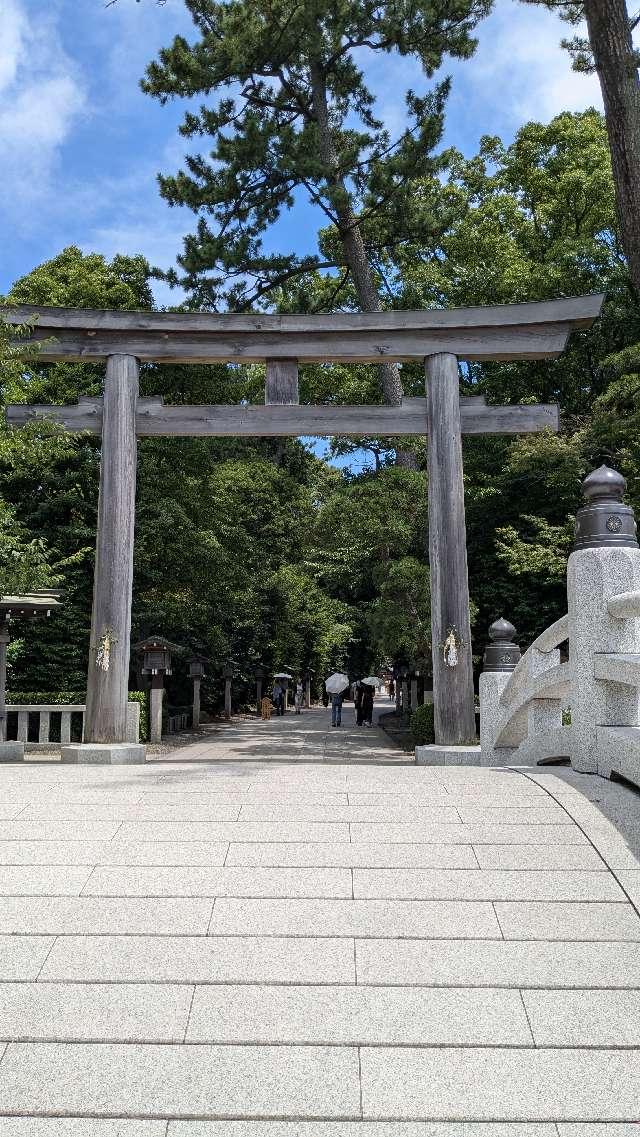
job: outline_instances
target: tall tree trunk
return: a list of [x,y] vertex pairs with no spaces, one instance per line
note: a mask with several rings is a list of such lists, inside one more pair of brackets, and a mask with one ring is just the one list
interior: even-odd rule
[[636,292],[640,298],[640,85],[626,0],[583,0],[589,38],[602,91],[611,156],[617,206],[624,250],[627,258],[631,279]]
[[[327,170],[327,181],[334,190],[334,206],[338,221],[338,229],[347,265],[350,271],[362,310],[366,312],[381,312],[381,305],[372,270],[367,255],[361,230],[351,202],[351,198],[340,172],[339,156],[336,151],[330,125],[325,76],[321,64],[312,60],[310,64],[310,73],[314,116],[318,127],[320,156]],[[385,405],[399,405],[402,400],[402,383],[397,365],[390,363],[381,363],[378,368]]]

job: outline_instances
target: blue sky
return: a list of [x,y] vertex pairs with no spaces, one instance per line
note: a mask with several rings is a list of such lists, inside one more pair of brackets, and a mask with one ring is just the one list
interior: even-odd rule
[[[104,0],[0,0],[0,293],[16,279],[69,244],[107,255],[141,252],[161,267],[170,266],[194,220],[189,211],[170,209],[158,195],[156,173],[178,170],[186,145],[176,131],[185,108],[178,103],[162,107],[139,90],[138,83],[147,62],[178,32],[191,36],[192,25],[181,0],[169,0],[161,7],[152,0],[122,0],[106,9]],[[448,110],[445,142],[473,154],[481,134],[499,134],[508,141],[522,123],[533,118],[545,121],[561,110],[601,105],[597,79],[574,74],[558,40],[568,31],[552,13],[511,0],[497,0],[493,15],[479,27],[479,48],[473,60],[444,66],[454,79]],[[422,91],[426,84],[418,66],[406,61],[382,56],[366,73],[379,99],[379,111],[392,130],[403,123],[403,91],[409,86]],[[302,249],[314,232],[313,219],[295,212],[282,220],[269,243],[282,249]],[[160,284],[156,291],[158,303],[177,303],[177,296]]]

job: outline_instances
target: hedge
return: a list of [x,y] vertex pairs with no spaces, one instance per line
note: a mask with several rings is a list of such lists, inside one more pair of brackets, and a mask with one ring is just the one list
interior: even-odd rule
[[435,743],[434,726],[434,708],[432,703],[427,703],[418,706],[411,716],[410,727],[414,745],[429,745]]
[[140,703],[140,717],[139,736],[140,742],[147,742],[149,738],[149,697],[147,691],[128,691],[128,701]]
[[86,692],[82,691],[32,692],[20,692],[12,689],[7,692],[7,702],[11,704],[42,705],[54,705],[67,704],[84,705],[86,701]]

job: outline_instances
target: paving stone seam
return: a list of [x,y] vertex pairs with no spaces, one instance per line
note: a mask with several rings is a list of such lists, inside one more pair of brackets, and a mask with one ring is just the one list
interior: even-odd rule
[[525,1055],[537,1050],[560,1052],[579,1050],[581,1052],[638,1053],[638,1043],[618,1044],[614,1043],[596,1044],[570,1042],[537,1044],[532,1036],[531,1043],[466,1041],[441,1042],[435,1041],[415,1042],[355,1040],[337,1041],[329,1038],[299,1041],[276,1041],[268,1035],[263,1038],[253,1038],[249,1041],[243,1036],[233,1039],[219,1039],[213,1036],[206,1040],[177,1039],[171,1036],[146,1038],[142,1035],[123,1037],[113,1034],[98,1038],[85,1035],[41,1035],[19,1034],[4,1040],[0,1037],[0,1044],[7,1048],[11,1045],[86,1046],[100,1045],[126,1047],[175,1046],[194,1048],[201,1046],[213,1046],[217,1048],[240,1047],[247,1050],[255,1050],[278,1046],[284,1049],[295,1049],[320,1047],[333,1050],[359,1049],[403,1051],[440,1050],[444,1051],[477,1050],[522,1051]]
[[[160,1121],[166,1123],[167,1127],[174,1122],[222,1122],[226,1121],[247,1123],[260,1122],[278,1123],[283,1122],[319,1122],[326,1123],[328,1119],[325,1114],[300,1114],[228,1113],[170,1114],[168,1120],[166,1110],[160,1114],[148,1112],[131,1112],[123,1115],[121,1111],[117,1113],[109,1111],[78,1113],[77,1108],[72,1112],[31,1111],[27,1113],[15,1111],[7,1112],[0,1108],[0,1118],[74,1119],[107,1121],[111,1120],[122,1121]],[[365,1118],[352,1114],[336,1115],[329,1119],[332,1123],[345,1122],[358,1123],[380,1120],[377,1118]]]
[[[535,1049],[537,1045],[535,1038],[526,1004],[524,998],[522,989],[518,987],[518,992],[523,1009],[527,1024],[530,1035],[531,1035],[532,1045]],[[544,990],[549,988],[543,988]]]
[[[337,843],[393,845],[429,845],[433,844],[478,845],[494,845],[504,843],[495,841],[495,835],[484,841],[475,836],[466,841],[447,841],[440,836],[433,840],[412,840],[408,837],[401,841],[353,840],[349,841],[338,838]],[[546,822],[539,825],[524,825],[518,822],[515,827],[531,830],[526,839],[511,837],[505,845],[520,845],[527,846],[544,844],[536,834],[536,828],[542,827],[546,828],[551,824]],[[142,821],[138,822],[127,821],[117,823],[119,828],[123,825],[128,824],[144,825],[151,824],[159,825],[168,824],[187,824],[191,826],[198,825],[235,825],[235,822],[210,822],[206,821],[170,822],[155,821],[151,822]],[[237,841],[231,840],[235,844],[261,844],[268,843],[301,844],[325,844],[329,843],[325,837],[315,842],[312,835],[303,841],[299,839],[290,841],[270,841],[263,839],[250,841],[244,840]],[[20,843],[36,840],[46,843],[58,843],[65,840],[74,840],[73,838],[39,836],[38,838],[26,838],[22,836],[13,837],[3,832],[2,840]],[[369,827],[386,827],[390,824],[405,824],[401,822],[382,823],[374,822],[337,822],[317,823],[300,821],[292,823],[296,825],[312,824],[347,826],[352,824],[365,825]],[[82,822],[58,820],[34,819],[30,824],[76,825]],[[140,841],[139,844],[176,844],[176,839],[173,835],[165,838],[155,838],[149,841]],[[211,840],[215,843],[225,843],[225,839],[208,838],[196,837],[193,843]],[[578,824],[571,819],[574,828],[578,828],[587,840],[578,844],[592,843]],[[258,824],[283,825],[291,823],[286,822],[250,822],[244,824]],[[446,827],[458,831],[465,827],[456,823],[446,823]],[[506,825],[491,823],[491,827],[499,829],[512,827],[510,823]],[[566,823],[554,823],[554,828],[570,828]],[[126,843],[131,843],[135,838],[125,837]],[[182,843],[189,844],[193,842],[183,838]],[[100,838],[106,841],[115,840],[115,834],[113,838]],[[7,824],[14,823],[10,818]],[[475,828],[475,824],[467,828]],[[83,840],[76,837],[75,840]]]
[[211,926],[213,919],[216,903],[217,898],[218,897],[214,898],[209,919],[207,926],[206,932],[204,934],[204,938],[207,938],[211,936]]
[[357,1048],[358,1074],[359,1090],[359,1106],[361,1119],[364,1119],[363,1090],[362,1079],[361,1056],[361,1049],[359,1045]]
[[[95,873],[98,866],[95,863],[91,868],[89,875],[83,885],[78,896],[82,897],[91,895],[84,892],[84,889],[88,887],[91,880]],[[49,895],[57,895],[54,893],[49,893]]]
[[[640,906],[635,903],[615,869],[609,862],[607,855],[599,846],[598,842],[586,832],[579,820],[574,818],[561,800],[553,794],[545,784],[543,789],[562,809],[584,836],[588,842],[600,857],[610,873],[624,894],[628,902],[640,919]],[[535,784],[539,784],[523,770],[519,770],[520,775]],[[562,795],[567,798],[573,795]],[[622,835],[616,831],[622,840]],[[579,794],[581,799],[583,795]]]
[[353,937],[353,956],[354,978],[354,984],[357,988],[358,984],[359,986],[358,975],[357,958],[356,941],[355,937]]
[[[344,1121],[354,1125],[371,1126],[379,1124],[413,1125],[425,1123],[445,1125],[506,1125],[504,1118],[499,1118],[475,1120],[463,1117],[444,1122],[441,1117],[434,1118],[429,1116],[400,1119],[394,1116],[372,1115],[357,1117],[353,1115],[332,1116],[329,1123],[325,1117],[311,1115],[219,1114],[208,1114],[188,1115],[183,1113],[170,1115],[167,1120],[167,1114],[134,1113],[128,1114],[104,1112],[79,1114],[75,1109],[73,1113],[51,1112],[8,1113],[0,1109],[0,1118],[23,1118],[100,1121],[160,1121],[166,1124],[164,1137],[169,1137],[169,1127],[177,1123],[192,1122],[242,1122],[248,1126],[260,1122],[276,1125],[280,1123],[299,1123],[320,1122],[334,1125]],[[558,1123],[563,1125],[578,1124],[585,1126],[635,1124],[636,1122],[591,1119],[587,1123],[581,1118],[567,1118]],[[553,1126],[557,1134],[561,1137],[557,1123],[546,1118],[526,1118],[509,1124],[524,1125],[540,1125]],[[585,1133],[591,1131],[585,1127]]]
[[[564,877],[577,873],[591,872],[598,873],[613,873],[609,866],[604,865],[600,868],[583,869],[577,868],[558,869],[554,868],[531,868],[485,869],[479,864],[474,850],[477,866],[467,868],[432,866],[427,864],[404,866],[372,864],[361,864],[351,866],[338,863],[317,865],[299,864],[227,865],[228,850],[222,865],[209,865],[197,863],[171,862],[119,862],[115,865],[112,861],[100,860],[95,863],[75,862],[71,864],[64,862],[38,861],[8,861],[0,859],[0,868],[77,868],[88,867],[92,869],[100,868],[141,869],[163,868],[192,869],[220,868],[247,869],[261,867],[274,869],[281,868],[293,870],[297,868],[336,869],[340,868],[376,871],[402,871],[407,870],[426,871],[461,872],[473,873],[477,871],[511,873],[555,873]],[[467,848],[473,849],[472,845],[456,845],[450,847],[458,849]],[[70,895],[68,894],[54,894],[48,891],[45,895]],[[398,847],[392,844],[392,848]]]
[[[100,901],[105,900],[227,900],[240,901],[244,900],[323,901],[331,902],[350,901],[355,903],[430,904],[487,904],[500,903],[532,905],[536,904],[589,905],[593,906],[610,905],[630,905],[639,916],[640,912],[621,885],[625,894],[623,898],[597,899],[570,899],[564,900],[499,897],[472,897],[444,896],[423,898],[419,896],[411,897],[366,896],[362,897],[310,893],[290,896],[277,893],[271,894],[247,895],[243,893],[174,893],[158,892],[136,893],[61,893],[49,891],[0,894],[0,900],[30,900],[46,898],[55,899]],[[17,933],[31,935],[63,934],[42,932],[38,933]],[[476,871],[472,870],[444,870],[449,871]],[[120,933],[125,934],[147,934],[143,933]],[[227,933],[234,935],[243,933]]]
[[[274,932],[261,932],[260,937],[268,939],[346,939],[369,940],[373,938],[380,940],[443,941],[476,943],[491,940],[497,943],[572,943],[577,942],[593,944],[610,943],[640,943],[640,932],[637,940],[626,937],[610,937],[606,939],[582,936],[580,941],[565,939],[549,940],[543,936],[512,936],[507,939],[503,936],[491,936],[432,935],[420,937],[414,933],[405,935],[396,933],[385,935],[378,933],[376,935],[333,932],[327,933],[315,933],[311,938],[308,932],[297,933],[278,931]],[[37,934],[65,939],[80,936],[87,939],[100,938],[107,935],[125,939],[133,935],[137,936],[142,935],[154,938],[182,939],[185,933],[181,932],[174,933],[134,932],[106,932],[50,931]],[[254,938],[255,933],[228,932],[216,933],[188,931],[188,935],[193,938],[212,941],[218,938]],[[31,935],[36,933],[18,930],[13,934],[20,936]]]
[[52,941],[48,949],[40,967],[35,978],[35,982],[38,982],[48,960],[56,944],[59,937],[55,934],[52,938]]
[[[196,990],[197,985],[194,983],[192,988],[191,997],[188,1008],[182,1041],[182,1045],[187,1043],[187,1037]],[[526,1012],[526,1006],[525,1008],[525,1014]]]
[[365,982],[361,980],[347,980],[331,979],[324,982],[320,979],[306,980],[302,979],[284,980],[228,978],[214,979],[200,977],[196,979],[164,978],[160,979],[144,978],[73,978],[40,979],[36,978],[0,980],[0,987],[36,985],[40,987],[52,986],[79,987],[85,986],[116,987],[132,986],[139,987],[170,986],[217,987],[241,987],[323,988],[334,987],[342,989],[361,988],[388,990],[435,991],[468,991],[487,990],[500,992],[518,990],[522,993],[555,992],[561,995],[572,992],[596,992],[605,991],[629,994],[640,993],[640,984],[624,985],[606,984],[596,987],[584,984],[558,986],[552,983],[537,983],[521,988],[515,983],[509,984],[494,982],[445,984],[441,982]]
[[500,922],[497,910],[495,901],[491,901],[491,903],[495,919],[499,929],[501,937],[503,941],[507,942],[504,933],[502,926]]

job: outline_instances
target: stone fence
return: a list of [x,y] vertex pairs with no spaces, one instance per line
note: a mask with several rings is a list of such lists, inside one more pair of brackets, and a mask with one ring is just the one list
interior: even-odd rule
[[[75,721],[74,729],[83,739],[85,704],[6,704],[8,732],[12,733],[16,715],[17,717],[16,740],[28,750],[48,750],[69,744],[72,740],[72,715]],[[131,700],[127,705],[127,741],[137,743],[139,739],[140,713],[140,703]],[[37,739],[29,740],[31,735],[37,735]]]
[[640,554],[632,510],[622,502],[626,482],[620,474],[604,466],[587,476],[582,486],[587,502],[577,513],[575,545],[567,566],[567,613],[543,632],[522,656],[514,641],[515,629],[503,618],[492,625],[480,684],[481,744],[471,761],[481,765],[540,764],[566,756],[576,770],[609,776],[614,772],[640,785]]

